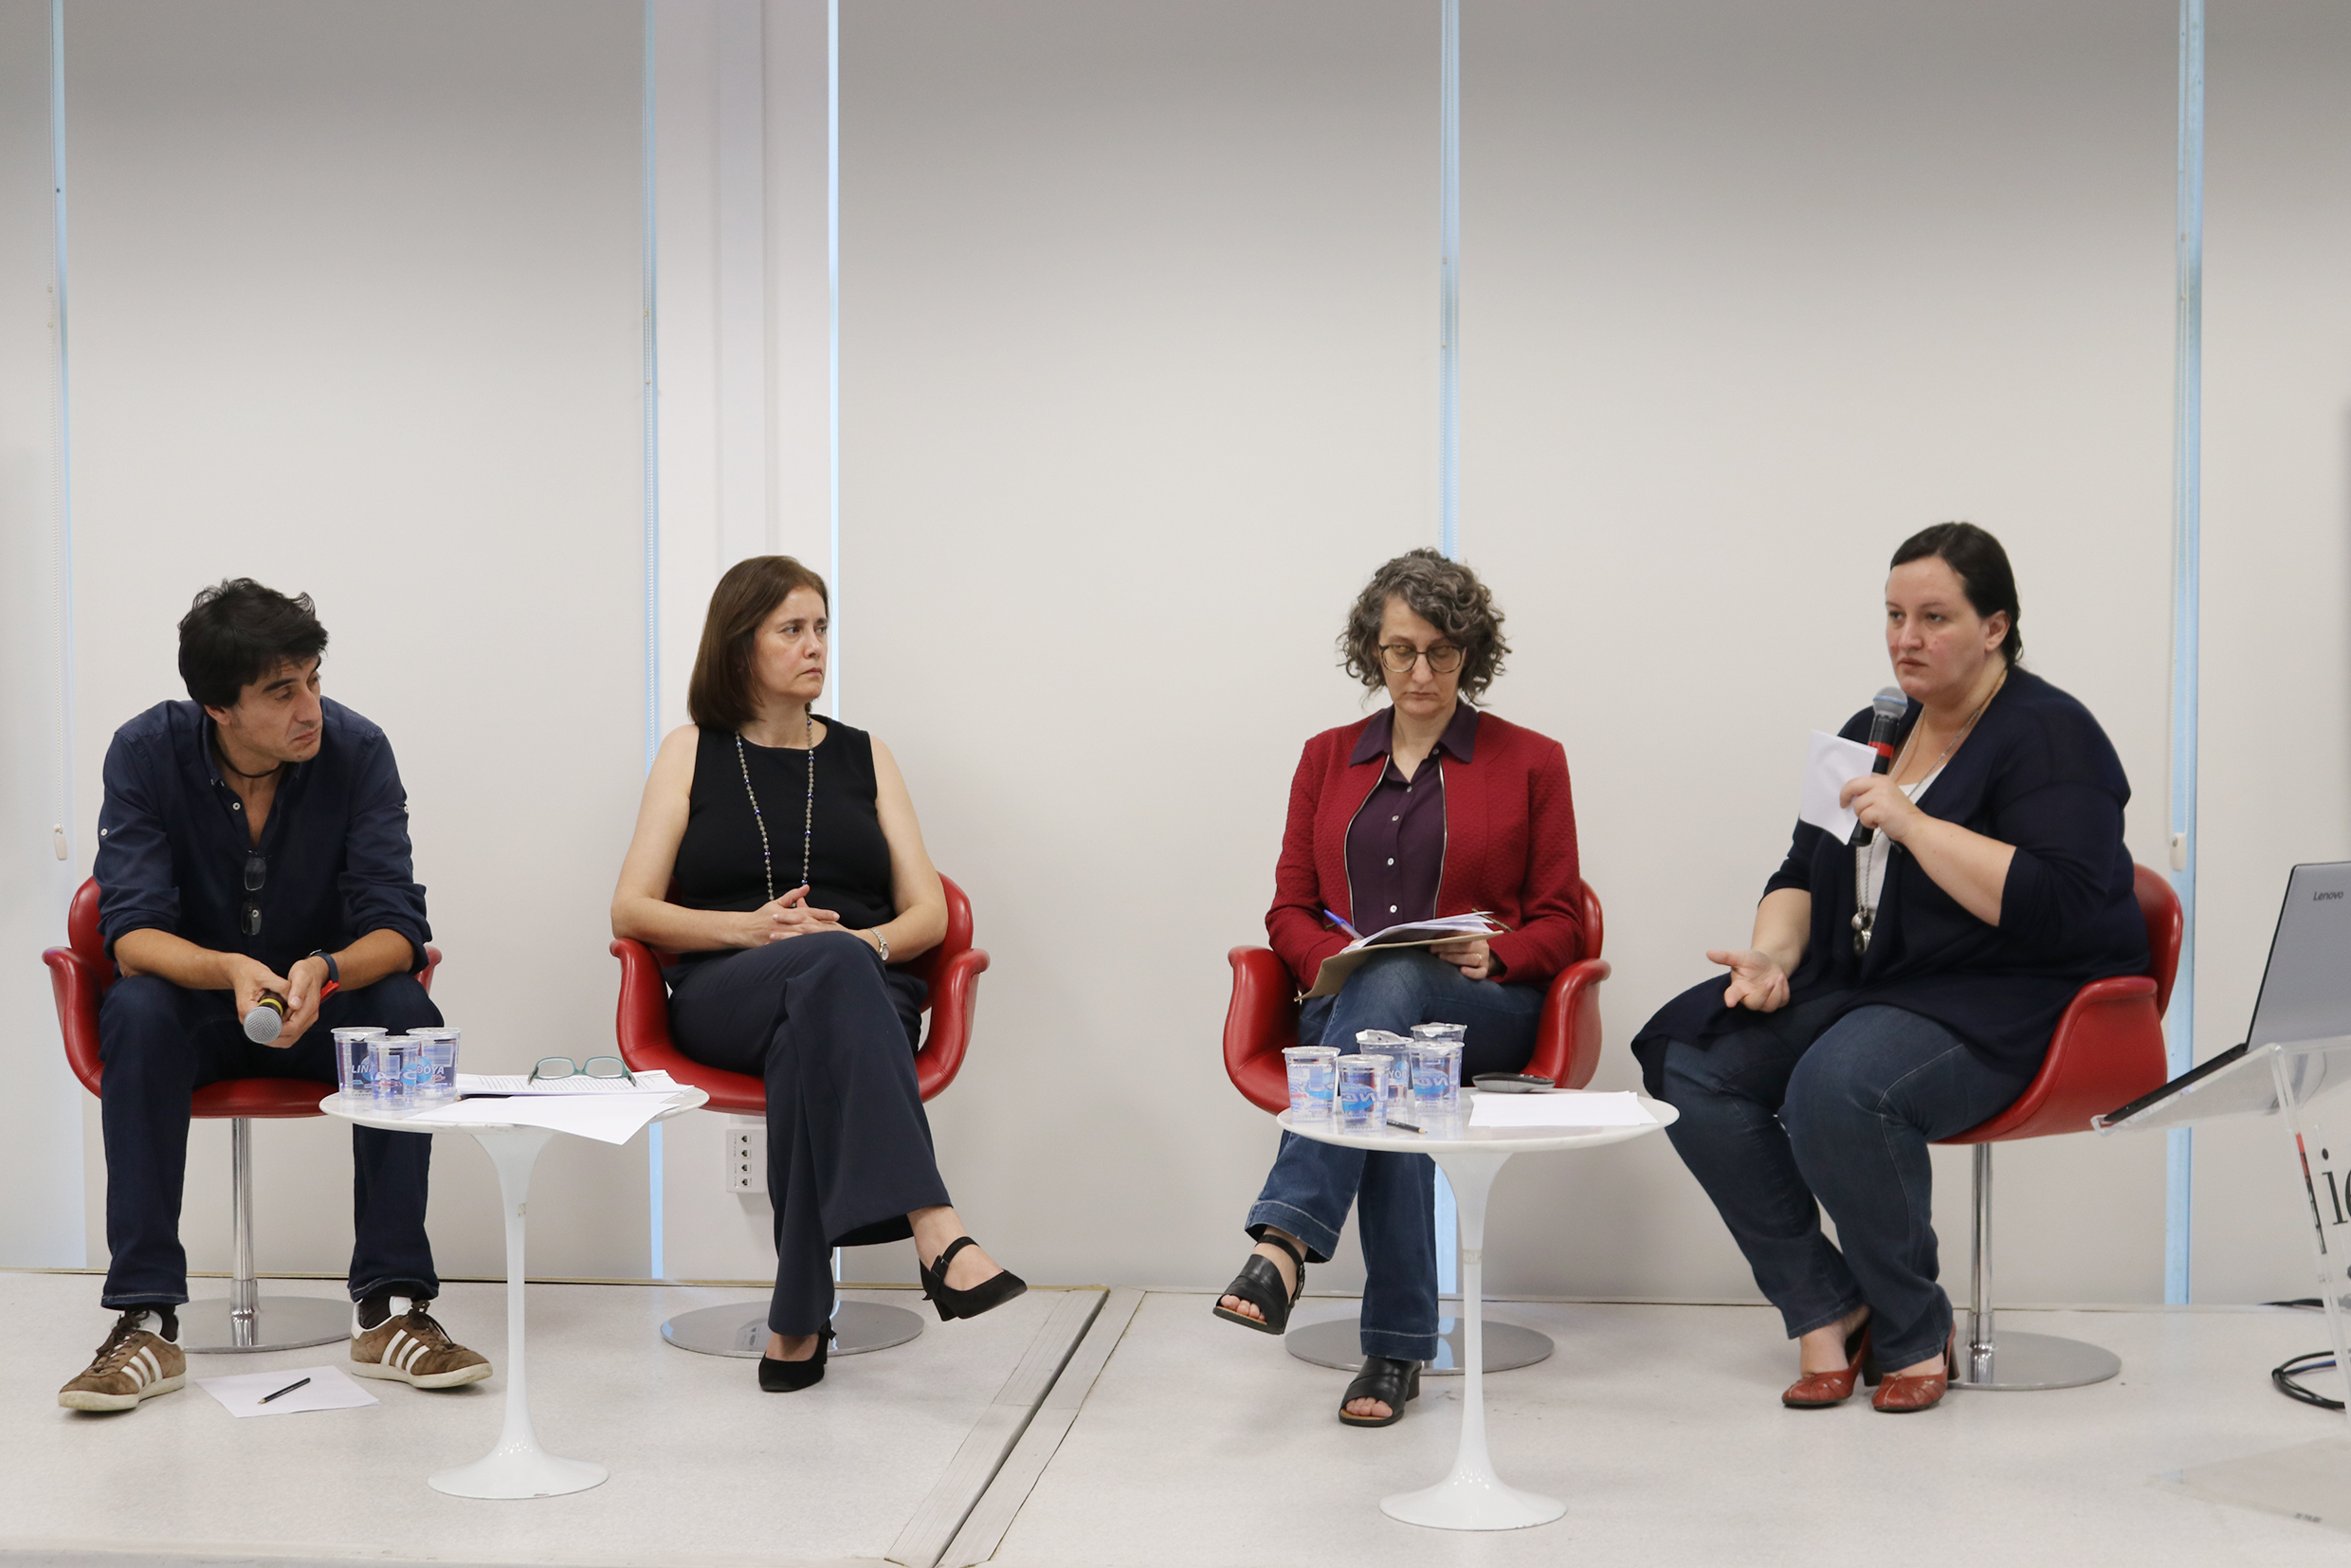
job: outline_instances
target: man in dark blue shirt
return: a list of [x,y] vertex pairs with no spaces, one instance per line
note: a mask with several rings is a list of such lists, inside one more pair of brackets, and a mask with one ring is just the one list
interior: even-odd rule
[[[187,1301],[186,1257],[177,1233],[192,1094],[223,1078],[273,1077],[337,1081],[331,1029],[368,1025],[397,1032],[443,1022],[419,979],[428,936],[423,888],[413,881],[405,796],[387,737],[366,719],[319,696],[319,667],[328,637],[307,595],[290,599],[246,578],[205,589],[180,625],[179,668],[192,701],[162,702],[121,726],[107,752],[96,867],[102,935],[119,974],[100,1009],[109,1267],[101,1304],[120,1316],[95,1361],[60,1393],[67,1408],[120,1411],[185,1383],[175,1307]],[[484,1358],[454,1342],[425,1309],[439,1288],[425,1228],[430,1136],[355,1127],[352,1372],[436,1389],[482,1379],[492,1370]],[[266,1046],[247,1040],[241,1021],[266,994],[283,1001],[282,1030]]]

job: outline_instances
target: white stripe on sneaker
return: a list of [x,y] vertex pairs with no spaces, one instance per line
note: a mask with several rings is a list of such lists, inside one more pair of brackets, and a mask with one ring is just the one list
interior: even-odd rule
[[148,1383],[160,1379],[160,1370],[150,1347],[143,1346],[126,1362],[124,1370],[134,1378],[134,1390],[144,1388]]

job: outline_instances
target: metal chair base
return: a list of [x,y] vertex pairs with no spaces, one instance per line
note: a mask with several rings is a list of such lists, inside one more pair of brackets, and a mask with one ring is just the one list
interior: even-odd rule
[[[765,1304],[738,1304],[708,1307],[682,1314],[663,1323],[662,1336],[674,1346],[700,1354],[755,1359],[761,1357],[769,1335]],[[856,1301],[839,1301],[830,1325],[836,1337],[828,1354],[834,1358],[878,1351],[909,1341],[922,1333],[922,1321],[916,1313],[900,1307]]]
[[181,1348],[191,1355],[274,1351],[308,1347],[349,1340],[353,1308],[349,1302],[309,1297],[262,1296],[249,1313],[236,1313],[228,1298],[191,1302],[177,1308]]
[[[1309,1363],[1353,1372],[1362,1364],[1358,1317],[1351,1316],[1295,1327],[1284,1337],[1288,1354]],[[1555,1352],[1554,1340],[1538,1331],[1487,1318],[1483,1322],[1483,1371],[1490,1373],[1511,1370],[1543,1361]],[[1439,1320],[1441,1337],[1436,1358],[1423,1364],[1425,1375],[1458,1376],[1464,1370],[1465,1355],[1460,1319],[1446,1317]]]
[[1986,1352],[1977,1353],[1964,1344],[1959,1345],[1959,1375],[1953,1386],[1992,1391],[2049,1390],[2085,1386],[2116,1377],[2122,1368],[2119,1357],[2104,1348],[2066,1338],[2000,1330]]

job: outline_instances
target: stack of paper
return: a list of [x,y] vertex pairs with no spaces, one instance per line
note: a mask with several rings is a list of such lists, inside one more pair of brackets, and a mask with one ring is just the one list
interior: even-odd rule
[[570,1094],[521,1094],[478,1098],[419,1111],[404,1120],[413,1123],[453,1127],[526,1125],[545,1128],[613,1144],[625,1143],[651,1121],[684,1100],[686,1093],[665,1074],[641,1074],[639,1079],[659,1078],[662,1085],[634,1089]]
[[1517,1129],[1612,1128],[1657,1125],[1657,1119],[1634,1093],[1560,1091],[1536,1094],[1476,1093],[1469,1123],[1472,1128]]
[[658,1069],[634,1073],[634,1082],[628,1078],[599,1078],[577,1074],[556,1079],[531,1080],[527,1074],[456,1074],[456,1085],[461,1097],[483,1095],[519,1096],[557,1096],[645,1092],[674,1092],[679,1086],[666,1071]]

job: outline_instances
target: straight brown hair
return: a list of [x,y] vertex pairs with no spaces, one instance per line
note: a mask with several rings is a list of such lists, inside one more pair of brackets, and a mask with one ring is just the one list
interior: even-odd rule
[[688,716],[701,727],[735,731],[756,717],[757,707],[753,692],[752,649],[759,627],[793,591],[811,588],[829,609],[829,593],[824,578],[788,556],[764,556],[739,560],[721,576],[711,597],[687,694]]

